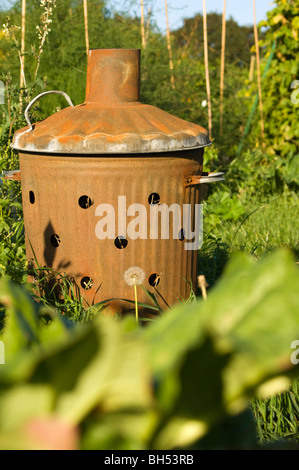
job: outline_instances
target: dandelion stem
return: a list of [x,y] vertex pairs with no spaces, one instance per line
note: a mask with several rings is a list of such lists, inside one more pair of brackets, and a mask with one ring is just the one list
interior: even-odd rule
[[138,285],[134,284],[134,288],[135,300],[135,315],[136,321],[138,324],[138,309],[137,294],[137,286]]
[[143,280],[144,280],[145,274],[143,270],[139,267],[135,266],[136,267],[129,267],[124,274],[124,279],[126,283],[130,286],[134,286],[135,302],[135,311],[136,321],[138,324],[138,313],[137,292],[137,286],[142,284]]

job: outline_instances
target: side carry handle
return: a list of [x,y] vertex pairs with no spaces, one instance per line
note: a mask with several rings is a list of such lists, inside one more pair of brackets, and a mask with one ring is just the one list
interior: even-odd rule
[[194,186],[200,184],[216,182],[219,182],[225,180],[224,173],[222,172],[215,173],[209,172],[203,172],[202,175],[196,175],[185,177],[185,187]]

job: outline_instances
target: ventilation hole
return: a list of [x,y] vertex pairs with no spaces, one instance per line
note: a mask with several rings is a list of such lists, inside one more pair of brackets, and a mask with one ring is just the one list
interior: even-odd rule
[[151,193],[148,199],[149,204],[151,205],[155,205],[160,203],[160,195],[157,193]]
[[185,239],[185,230],[183,229],[181,229],[178,234],[178,238],[180,241],[184,241]]
[[34,204],[35,202],[35,195],[33,191],[31,189],[29,192],[29,200],[31,204]]
[[93,202],[90,197],[84,195],[80,197],[78,201],[79,206],[84,209],[88,209],[89,207],[93,205]]
[[128,243],[128,242],[126,238],[122,236],[118,236],[115,240],[114,242],[115,246],[119,249],[123,249],[127,247]]
[[93,279],[90,277],[86,276],[82,278],[80,283],[81,283],[82,288],[86,290],[88,290],[92,288],[93,286]]
[[59,246],[61,241],[59,236],[56,234],[52,234],[50,238],[51,245],[54,247],[58,247]]
[[158,285],[160,281],[160,277],[159,274],[155,273],[154,273],[149,276],[148,281],[149,285],[153,287],[157,287],[157,285]]

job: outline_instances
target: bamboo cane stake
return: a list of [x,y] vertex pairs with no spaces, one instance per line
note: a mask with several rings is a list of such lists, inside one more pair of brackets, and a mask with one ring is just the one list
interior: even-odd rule
[[263,109],[262,92],[261,83],[260,64],[259,45],[258,32],[256,20],[256,7],[255,0],[253,0],[253,4],[254,24],[254,28],[255,46],[256,50],[257,70],[258,91],[259,97],[260,116],[261,120],[261,131],[262,145],[264,148],[264,128]]
[[209,287],[209,286],[204,275],[200,275],[197,277],[198,285],[198,286],[201,290],[203,299],[206,300],[207,300],[207,293],[206,288]]
[[149,33],[150,24],[151,12],[151,7],[149,7],[147,16],[147,20],[145,32],[145,46],[147,45]]
[[173,66],[172,51],[171,47],[170,34],[168,16],[168,11],[167,0],[165,0],[165,9],[166,23],[167,41],[167,45],[169,53],[169,63],[171,75],[171,83],[173,90],[175,87],[175,83],[173,71]]
[[25,85],[25,71],[24,73],[25,65],[25,58],[24,54],[25,50],[25,39],[26,17],[26,0],[22,0],[22,6],[21,33],[21,42],[20,63],[20,103],[22,103],[22,100],[23,88]]
[[254,68],[255,62],[255,55],[251,55],[250,67],[249,72],[249,81],[252,81],[253,79]]
[[84,14],[85,35],[86,53],[86,55],[88,55],[89,47],[89,41],[88,24],[88,9],[87,0],[83,0]]
[[223,10],[222,25],[222,36],[221,57],[221,67],[220,88],[220,136],[222,136],[223,130],[223,101],[224,81],[225,61],[226,29],[226,0],[224,0]]
[[144,4],[143,0],[140,0],[141,12],[141,29],[142,47],[144,48],[146,47],[145,36],[145,30],[144,13]]
[[209,138],[212,139],[212,120],[211,99],[210,86],[209,73],[208,52],[208,44],[207,23],[206,2],[207,1],[203,0],[203,21],[204,43],[204,54],[205,62],[206,84],[207,95],[208,107],[208,111],[209,133]]

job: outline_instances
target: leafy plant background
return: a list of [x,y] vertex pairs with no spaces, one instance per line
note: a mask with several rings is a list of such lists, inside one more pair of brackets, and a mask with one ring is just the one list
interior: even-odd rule
[[[213,146],[205,150],[205,171],[226,171],[225,182],[206,189],[204,204],[204,243],[199,253],[199,274],[203,274],[208,284],[208,297],[206,301],[198,294],[142,327],[137,327],[133,318],[109,317],[109,306],[102,304],[88,309],[63,274],[59,273],[65,299],[62,304],[47,286],[47,278],[57,274],[39,267],[34,286],[27,283],[28,268],[25,254],[20,183],[0,178],[0,338],[5,345],[5,365],[0,365],[0,448],[160,449],[187,448],[297,448],[299,409],[297,369],[291,362],[291,344],[298,336],[298,219],[298,105],[291,102],[292,84],[298,77],[299,0],[277,0],[259,30],[265,130],[264,143],[261,139],[256,80],[249,77],[250,58],[255,52],[252,28],[241,28],[232,19],[227,22],[228,40],[225,81],[223,135],[219,134],[220,15],[208,15],[209,51],[213,117]],[[0,33],[0,79],[4,82],[6,102],[0,106],[0,172],[18,168],[18,155],[9,147],[13,133],[24,125],[24,109],[32,98],[45,89],[59,89],[68,93],[76,105],[84,101],[86,70],[82,1],[60,0],[54,7],[52,2],[27,2],[25,62],[26,86],[19,89],[21,1],[16,1],[8,11],[0,11],[0,21],[5,27]],[[141,100],[208,128],[203,54],[201,14],[186,20],[182,28],[172,33],[175,87],[171,86],[166,39],[153,22],[149,23],[147,47],[141,47],[140,21],[128,1],[127,11],[115,13],[107,1],[88,0],[90,47],[142,48]],[[57,96],[50,96],[32,109],[32,120],[40,120],[64,107],[65,103]],[[37,27],[44,28],[42,12],[53,5],[42,50]]]

